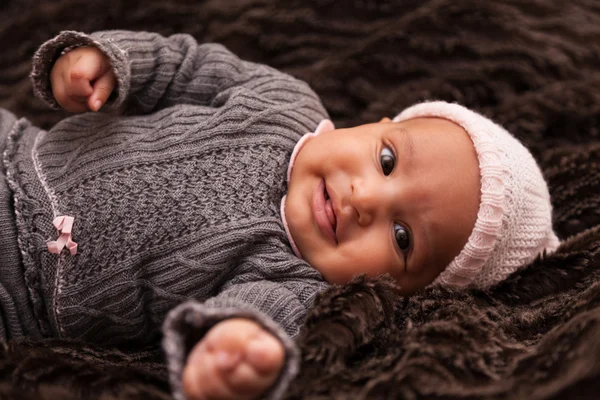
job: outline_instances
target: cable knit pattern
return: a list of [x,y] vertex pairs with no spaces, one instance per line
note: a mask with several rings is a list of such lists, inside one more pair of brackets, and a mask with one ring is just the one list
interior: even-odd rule
[[552,209],[548,187],[536,162],[531,154],[520,142],[504,129],[490,120],[457,104],[452,104],[440,101],[416,104],[399,114],[393,121],[402,121],[418,117],[439,117],[448,119],[463,127],[472,140],[479,161],[480,173],[480,205],[474,228],[464,248],[436,279],[434,283],[457,286],[472,285],[481,288],[488,287],[503,280],[509,275],[529,263],[544,251],[553,251],[560,245],[552,227]]
[[[120,83],[107,109],[112,113],[84,113],[65,119],[46,133],[23,120],[11,127],[10,142],[4,157],[8,179],[14,194],[20,245],[23,253],[27,284],[33,298],[35,312],[45,335],[84,339],[101,345],[155,344],[168,311],[191,298],[196,300],[191,308],[180,307],[171,314],[171,320],[178,320],[180,313],[196,315],[194,321],[208,321],[203,330],[222,319],[237,316],[251,317],[275,333],[286,347],[287,363],[278,383],[270,392],[277,398],[297,370],[299,359],[293,341],[315,296],[327,286],[318,272],[292,253],[281,219],[279,203],[286,190],[286,171],[294,145],[302,135],[313,130],[327,114],[309,85],[263,65],[242,61],[219,44],[199,44],[189,35],[180,34],[165,38],[155,33],[110,31],[89,35],[66,31],[43,45],[34,56],[32,78],[37,95],[54,105],[48,78],[53,63],[64,47],[95,45],[109,57]],[[77,254],[50,254],[45,243],[57,235],[51,220],[58,215],[74,216],[72,236],[79,246]],[[167,324],[165,332],[167,355],[189,351],[174,344],[190,342],[183,331],[170,331]],[[181,398],[179,381],[184,359],[170,356],[173,382],[176,397]]]

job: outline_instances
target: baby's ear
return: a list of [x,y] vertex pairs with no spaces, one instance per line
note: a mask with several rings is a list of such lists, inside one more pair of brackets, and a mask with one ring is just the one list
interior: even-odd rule
[[386,117],[383,118],[379,121],[382,123],[387,123],[393,121],[390,118]]

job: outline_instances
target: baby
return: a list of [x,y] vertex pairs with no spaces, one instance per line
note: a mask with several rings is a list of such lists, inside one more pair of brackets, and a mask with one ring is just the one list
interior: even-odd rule
[[144,32],[107,31],[89,35],[67,30],[43,45],[35,55],[32,76],[35,93],[54,107],[77,113],[45,132],[0,110],[0,130],[3,158],[0,217],[5,252],[0,256],[4,339],[22,336],[79,338],[101,344],[125,346],[157,343],[163,322],[163,342],[176,399],[279,398],[297,371],[300,355],[293,341],[315,296],[332,284],[344,284],[357,274],[393,276],[405,296],[431,284],[484,288],[498,282],[545,251],[552,251],[559,245],[551,224],[551,208],[547,186],[531,154],[509,133],[486,118],[454,103],[428,102],[412,106],[393,119],[346,129],[335,129],[318,98],[306,84],[266,66],[242,61],[218,44],[199,44],[189,35],[162,36]]

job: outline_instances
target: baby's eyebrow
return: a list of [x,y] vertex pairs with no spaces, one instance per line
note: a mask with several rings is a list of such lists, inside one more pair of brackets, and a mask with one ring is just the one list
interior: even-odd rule
[[[415,147],[414,142],[412,137],[412,133],[409,129],[402,127],[395,127],[395,131],[394,131],[392,136],[395,138],[400,138],[396,144],[396,148],[399,153],[401,148],[403,151],[396,156],[400,159],[404,168],[408,173],[413,166],[413,161],[415,157]],[[399,143],[402,147],[398,147]]]
[[419,240],[419,248],[422,254],[424,253],[422,257],[423,263],[421,263],[425,266],[430,264],[434,254],[434,246],[432,242],[435,238],[431,234],[431,228],[430,224],[424,221],[421,216],[418,216],[419,231],[421,232]]

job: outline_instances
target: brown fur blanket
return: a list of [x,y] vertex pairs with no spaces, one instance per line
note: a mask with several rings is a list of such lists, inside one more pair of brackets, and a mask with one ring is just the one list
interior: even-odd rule
[[[406,300],[396,295],[394,286],[385,278],[369,281],[359,278],[347,286],[333,288],[319,299],[299,340],[303,355],[302,371],[287,393],[290,399],[402,398],[471,399],[533,399],[597,398],[600,391],[600,230],[594,227],[600,222],[600,8],[595,0],[504,0],[500,1],[408,0],[159,0],[0,0],[0,105],[46,128],[63,117],[33,98],[29,77],[31,55],[40,44],[65,28],[90,32],[110,28],[157,31],[163,34],[188,31],[201,41],[220,41],[243,58],[264,62],[307,81],[318,92],[337,126],[348,126],[392,116],[407,106],[425,99],[454,100],[494,118],[526,143],[540,161],[550,185],[555,212],[555,230],[565,242],[556,254],[541,258],[489,291],[460,291],[438,288],[427,289]],[[50,340],[41,342],[17,341],[0,348],[0,399],[170,399],[159,349],[105,349],[86,343]]]

